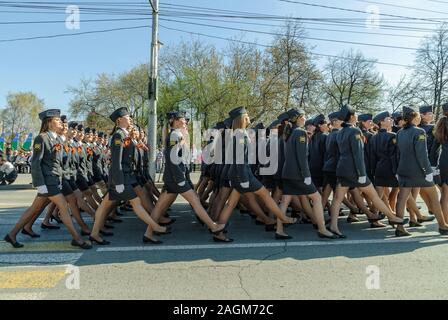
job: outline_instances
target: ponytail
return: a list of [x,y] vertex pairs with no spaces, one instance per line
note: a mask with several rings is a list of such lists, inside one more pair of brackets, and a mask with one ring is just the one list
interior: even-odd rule
[[440,118],[436,125],[434,131],[435,140],[441,144],[448,142],[448,116],[443,116],[445,117]]

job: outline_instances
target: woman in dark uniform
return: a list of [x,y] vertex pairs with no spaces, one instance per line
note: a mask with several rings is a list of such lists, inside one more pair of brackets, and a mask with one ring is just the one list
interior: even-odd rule
[[[268,190],[256,179],[251,170],[248,157],[249,149],[249,140],[245,129],[250,125],[250,119],[245,107],[237,107],[229,113],[233,121],[232,126],[234,135],[233,140],[233,162],[228,173],[231,178],[231,186],[234,188],[231,194],[227,205],[222,212],[219,218],[219,223],[226,224],[232,214],[234,209],[240,200],[241,194],[252,193],[258,196],[268,210],[284,223],[293,224],[297,222],[297,219],[288,217],[283,213],[276,203],[271,197]],[[215,241],[223,241],[228,242],[232,239],[223,240],[215,237]]]
[[[285,161],[282,174],[283,182],[283,194],[280,208],[285,213],[294,196],[305,196],[312,201],[313,220],[317,227],[319,237],[324,238],[335,239],[338,237],[326,229],[323,215],[322,198],[312,181],[310,168],[308,162],[308,139],[306,131],[301,128],[305,123],[305,113],[301,110],[297,110],[294,116],[290,118],[292,126],[285,136]],[[281,240],[291,239],[292,237],[284,233],[282,222],[278,218],[277,223],[276,239]],[[321,125],[321,119],[318,120],[316,124]]]
[[[62,165],[63,157],[62,151],[63,147],[58,138],[56,133],[62,129],[62,123],[60,117],[60,110],[56,109],[50,109],[39,114],[42,124],[39,135],[35,138],[33,146],[33,157],[31,162],[33,186],[37,187],[38,193],[37,198],[47,198],[57,206],[60,214],[61,219],[67,228],[73,239],[71,245],[85,249],[90,249],[92,246],[83,240],[74,227],[69,211],[69,207],[64,197],[61,192]],[[40,214],[40,212],[30,210],[23,215],[19,220],[12,231],[5,237],[5,241],[9,242],[13,247],[19,248],[24,246],[16,241],[16,235],[25,225],[34,219],[34,214]],[[38,205],[38,202],[33,202],[33,205]],[[47,201],[41,201],[42,204]]]
[[[132,120],[129,115],[127,108],[121,108],[116,110],[111,114],[110,118],[115,124],[111,141],[111,164],[108,191],[96,212],[94,225],[89,239],[94,242],[100,245],[106,245],[110,243],[99,237],[100,230],[104,223],[106,216],[115,208],[118,201],[129,201],[134,211],[138,217],[148,225],[148,229],[164,234],[169,233],[167,228],[158,225],[144,208],[140,199],[134,190],[133,185],[138,184],[133,172],[133,164],[135,153],[135,146],[130,136],[128,131],[132,124]],[[145,242],[154,240],[143,236]]]
[[323,187],[324,182],[324,178],[323,169],[325,157],[326,147],[326,140],[328,136],[328,128],[327,123],[323,114],[320,114],[314,118],[313,123],[315,127],[315,131],[310,140],[309,145],[309,166],[314,186],[321,192]]
[[440,176],[441,180],[440,182],[442,191],[441,201],[442,209],[444,216],[445,221],[448,221],[448,103],[442,106],[444,115],[438,122],[435,128],[434,134],[435,136],[435,142],[440,146],[440,150],[436,150],[438,157],[438,164],[437,168],[440,172]]
[[[421,120],[420,113],[411,106],[403,108],[403,117],[405,124],[403,128],[397,135],[397,143],[399,150],[399,160],[397,172],[398,180],[400,188],[397,204],[397,216],[403,217],[407,201],[413,188],[420,188],[428,197],[428,209],[434,213],[439,224],[439,233],[444,235],[448,234],[448,226],[444,218],[438,196],[437,190],[434,183],[434,174],[428,157],[426,135],[425,131],[421,128],[417,127]],[[411,235],[403,226],[399,226],[396,231],[396,236],[398,237]]]
[[[367,176],[364,159],[363,141],[362,132],[354,126],[357,121],[356,111],[350,106],[345,105],[341,109],[339,115],[340,120],[344,121],[343,127],[337,136],[337,142],[340,155],[336,172],[338,183],[333,201],[331,207],[331,224],[330,231],[342,238],[346,237],[338,230],[338,220],[340,207],[345,195],[350,188],[358,188],[372,200],[374,206],[388,217],[390,225],[402,225],[407,223],[408,219],[397,218],[391,210],[381,200]],[[385,217],[373,215],[369,217],[369,222],[373,223],[380,220]]]
[[[203,207],[197,194],[194,190],[193,184],[188,177],[184,161],[186,154],[184,137],[182,133],[186,125],[185,116],[182,112],[177,112],[171,115],[170,124],[170,133],[168,133],[164,152],[166,164],[163,178],[164,184],[163,190],[153,211],[152,215],[157,223],[160,218],[169,207],[175,200],[179,194],[190,203],[200,220],[206,224],[212,233],[217,234],[225,230],[225,224],[216,224],[209,216]],[[145,234],[147,242],[158,243],[162,242],[151,240],[153,232],[149,227]]]

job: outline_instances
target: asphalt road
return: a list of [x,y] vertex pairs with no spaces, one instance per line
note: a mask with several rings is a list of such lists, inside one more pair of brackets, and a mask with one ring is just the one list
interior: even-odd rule
[[[261,299],[448,299],[448,277],[446,270],[448,259],[448,238],[438,236],[436,223],[429,224],[422,228],[411,229],[413,236],[406,239],[395,239],[392,228],[370,230],[367,221],[350,225],[341,217],[341,229],[348,235],[348,239],[329,242],[318,238],[310,225],[297,225],[290,227],[287,232],[295,238],[287,242],[274,240],[274,234],[266,232],[247,215],[241,215],[237,210],[233,215],[228,235],[236,240],[230,245],[214,243],[206,228],[197,223],[188,204],[179,198],[169,214],[178,220],[173,226],[173,233],[162,238],[164,242],[161,246],[143,245],[141,240],[145,227],[132,212],[125,213],[124,222],[115,225],[115,236],[107,239],[113,243],[106,247],[95,247],[87,252],[70,247],[70,238],[64,228],[55,231],[41,230],[39,219],[34,229],[42,235],[36,242],[20,234],[19,239],[26,246],[21,249],[12,249],[6,242],[0,241],[0,299]],[[2,190],[0,192],[0,234],[2,239],[36,195],[34,190]],[[91,222],[85,215],[86,221]]]

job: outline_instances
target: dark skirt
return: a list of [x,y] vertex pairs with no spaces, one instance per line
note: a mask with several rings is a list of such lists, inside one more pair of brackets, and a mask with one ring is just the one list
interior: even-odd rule
[[426,179],[421,177],[416,176],[410,177],[399,176],[398,182],[400,187],[409,188],[416,188],[420,187],[421,188],[431,187],[435,186],[434,181],[430,182],[426,181]]
[[399,184],[396,178],[394,177],[381,177],[375,176],[375,186],[384,187],[388,187],[395,188],[399,186]]
[[78,175],[76,181],[77,187],[78,185],[79,190],[84,191],[88,190],[89,188],[88,182],[86,178],[84,176],[80,175]]
[[322,176],[318,176],[312,175],[311,178],[312,178],[312,182],[316,188],[322,188],[324,185],[324,177]]
[[102,181],[103,181],[103,176],[100,174],[94,174],[93,177],[93,181],[94,183],[98,183]]
[[367,176],[366,178],[366,182],[363,184],[362,184],[358,182],[358,178],[354,177],[337,177],[337,184],[342,186],[343,187],[356,188],[360,188],[369,186],[371,183],[370,179]]
[[260,190],[263,186],[260,181],[259,182],[251,172],[249,174],[249,187],[244,189],[241,185],[241,181],[235,179],[231,179],[231,186],[236,189],[239,193],[243,194],[253,192]]
[[283,185],[283,180],[275,178],[274,177],[275,187],[275,188],[279,188],[279,190],[283,190],[284,184]]
[[336,172],[324,172],[323,187],[325,187],[328,185],[330,186],[332,190],[336,190],[337,182]]
[[115,186],[110,186],[108,190],[109,192],[109,199],[112,201],[128,201],[137,198],[137,196],[131,184],[125,184],[124,186],[124,190],[122,193],[118,193],[116,190]]
[[56,185],[46,185],[48,192],[44,194],[38,194],[39,197],[50,197],[55,196],[59,194],[61,194],[61,189]]
[[67,179],[63,178],[62,181],[62,190],[61,190],[63,195],[65,196],[69,196],[69,195],[73,194],[74,190],[73,190],[69,179]]
[[311,185],[306,185],[303,181],[299,180],[295,180],[285,179],[283,181],[283,195],[308,195],[313,194],[318,191],[313,183],[309,184]]
[[274,178],[275,177],[271,175],[269,176],[262,176],[262,182],[264,186],[268,189],[275,189],[276,185]]
[[173,182],[165,182],[163,188],[162,187],[162,192],[166,191],[167,193],[172,194],[181,194],[193,189],[192,186],[192,185],[189,181],[185,181],[185,185],[181,186]]

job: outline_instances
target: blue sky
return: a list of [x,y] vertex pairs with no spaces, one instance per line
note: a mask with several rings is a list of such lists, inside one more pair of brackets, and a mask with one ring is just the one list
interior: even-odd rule
[[[120,73],[138,64],[149,60],[149,49],[151,30],[147,28],[58,38],[10,42],[1,42],[1,40],[24,37],[72,33],[114,28],[150,25],[151,20],[129,21],[83,22],[87,19],[106,19],[124,17],[98,14],[88,14],[84,12],[81,4],[81,21],[80,30],[67,30],[64,22],[67,16],[64,10],[54,13],[36,10],[41,13],[16,13],[18,11],[31,10],[0,7],[0,22],[25,21],[60,20],[60,23],[42,24],[0,25],[0,108],[5,106],[7,92],[32,91],[45,100],[46,106],[60,108],[66,111],[71,97],[66,91],[68,86],[76,86],[82,78],[93,78],[99,73]],[[383,27],[393,23],[384,20],[390,17],[380,16],[380,30],[369,30],[364,26],[368,13],[348,12],[282,2],[277,0],[225,0],[221,1],[201,0],[182,1],[178,0],[160,0],[162,4],[174,4],[266,14],[307,18],[334,18],[357,22],[363,25],[355,27],[334,27],[326,25],[304,24],[309,28],[326,28],[351,31],[382,33],[382,35],[359,33],[347,33],[316,30],[307,30],[309,37],[417,48],[421,38],[429,32],[412,30],[388,30]],[[428,19],[442,19],[448,17],[448,2],[428,0],[393,1],[383,0],[372,1],[350,0],[327,1],[321,0],[303,0],[302,2],[365,11],[369,5],[376,5],[382,14],[398,15]],[[364,46],[360,45],[308,40],[309,44],[315,46],[313,52],[334,55],[351,48],[360,49],[367,58],[374,58],[380,61],[407,65],[413,63],[414,51],[409,50]],[[242,34],[241,32],[178,23],[170,21],[160,21],[162,25],[187,31],[196,32],[230,38]],[[168,46],[195,37],[185,33],[160,29],[160,40]],[[394,83],[404,74],[410,71],[400,66],[376,65],[390,83]],[[271,27],[195,20],[185,20],[189,21],[263,31],[275,31]],[[407,20],[393,25],[416,28],[433,29],[436,24],[430,21]],[[247,32],[243,34],[246,41],[255,41],[261,44],[267,44],[272,40],[272,36]],[[227,41],[199,36],[202,41],[224,48]],[[391,7],[379,3],[398,5],[419,8],[427,11]],[[256,20],[251,22],[273,24],[281,24],[281,22]],[[147,1],[133,0],[128,2],[147,4]],[[318,64],[322,66],[326,61],[323,57]],[[383,35],[385,33],[399,34],[400,36]],[[95,2],[114,3],[110,1],[97,0]],[[66,4],[77,4],[76,0]],[[126,16],[131,19],[139,16]],[[182,20],[176,17],[171,19]]]

